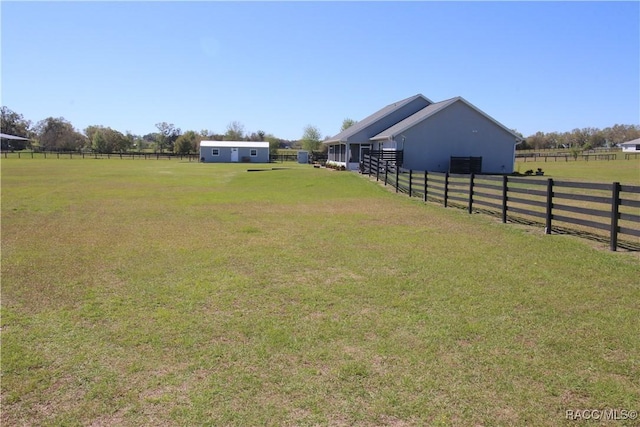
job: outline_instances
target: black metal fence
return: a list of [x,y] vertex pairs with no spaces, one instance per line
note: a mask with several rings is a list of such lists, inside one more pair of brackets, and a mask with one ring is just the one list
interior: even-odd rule
[[[553,232],[575,234],[608,242],[611,250],[616,251],[619,247],[632,250],[640,250],[640,186],[625,185],[615,182],[610,184],[563,181],[536,177],[518,177],[503,175],[457,174],[416,171],[395,167],[388,161],[379,160],[374,156],[365,155],[361,166],[364,173],[394,187],[396,192],[406,194],[410,197],[420,197],[424,201],[441,203],[445,207],[452,206],[466,209],[470,213],[478,212],[499,216],[503,223],[512,222],[544,225],[546,235]],[[619,240],[619,236],[626,237],[627,241]]]

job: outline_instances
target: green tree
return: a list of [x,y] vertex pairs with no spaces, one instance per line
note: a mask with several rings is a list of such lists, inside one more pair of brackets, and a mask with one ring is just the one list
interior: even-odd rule
[[197,151],[197,146],[200,141],[200,137],[197,132],[192,131],[188,131],[178,137],[174,145],[174,152],[178,154],[189,154]]
[[91,146],[92,150],[98,153],[108,153],[112,152],[112,148],[109,146],[107,138],[106,138],[102,129],[98,129],[92,133],[91,142]]
[[583,151],[581,147],[577,146],[574,146],[570,148],[570,154],[573,156],[574,160],[577,160],[578,156],[582,154]]
[[265,138],[264,140],[266,134],[264,131],[260,130],[256,131],[258,132],[252,132],[251,135],[248,136],[249,141],[257,142],[261,142],[265,140]]
[[230,122],[227,127],[227,130],[224,136],[224,140],[229,141],[240,141],[244,139],[244,131],[245,133],[244,127],[241,123],[237,121]]
[[343,121],[341,128],[341,131],[343,131],[347,129],[357,123],[357,121],[350,118],[345,118]]
[[127,137],[120,132],[111,128],[98,125],[87,126],[84,132],[91,144],[92,150],[101,153],[123,152],[129,149],[133,144],[133,135],[128,134]]
[[127,151],[131,146],[131,142],[129,138],[120,132],[109,128],[109,136],[112,142],[114,152],[119,152],[121,153]]
[[157,138],[156,140],[157,146],[160,152],[162,152],[166,149],[173,152],[173,147],[175,142],[181,133],[180,129],[175,127],[174,124],[170,124],[166,122],[160,122],[155,125],[158,130]]
[[75,130],[71,123],[61,117],[57,118],[50,117],[37,123],[35,129],[38,139],[41,148],[46,150],[65,151],[76,151],[84,147],[87,142],[87,138]]
[[134,149],[138,149],[139,147],[139,141],[141,138],[127,130],[125,134],[125,137],[127,141],[127,147],[129,150]]
[[[30,138],[31,121],[25,119],[22,115],[15,112],[3,105],[0,109],[0,129],[2,133],[26,138]],[[2,149],[5,150],[10,148],[16,150],[24,150],[30,141],[14,140],[10,140],[2,139]]]
[[269,148],[270,154],[277,154],[277,151],[281,144],[282,140],[278,138],[271,134],[265,134],[263,139],[269,142]]
[[320,130],[316,127],[312,125],[307,125],[304,129],[302,137],[300,141],[303,148],[308,151],[318,151],[321,145],[321,140],[322,138]]

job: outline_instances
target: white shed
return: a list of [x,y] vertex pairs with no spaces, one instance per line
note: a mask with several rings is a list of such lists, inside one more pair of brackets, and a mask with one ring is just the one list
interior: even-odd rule
[[269,142],[235,141],[201,141],[200,146],[200,162],[230,163],[243,162],[246,163],[270,163]]

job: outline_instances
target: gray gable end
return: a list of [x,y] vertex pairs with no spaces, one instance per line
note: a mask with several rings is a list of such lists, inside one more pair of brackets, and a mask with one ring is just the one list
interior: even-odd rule
[[456,97],[451,99],[432,104],[401,121],[389,128],[370,138],[372,141],[391,140],[403,132],[443,110],[457,102],[460,102],[478,113],[497,126],[513,136],[517,142],[523,139],[496,120],[461,97]]

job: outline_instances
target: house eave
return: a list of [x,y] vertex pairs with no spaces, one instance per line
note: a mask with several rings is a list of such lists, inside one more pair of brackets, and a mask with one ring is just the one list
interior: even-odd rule
[[331,145],[332,144],[339,144],[346,143],[349,141],[345,139],[333,139],[331,140],[327,140],[323,141],[323,144]]

